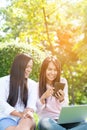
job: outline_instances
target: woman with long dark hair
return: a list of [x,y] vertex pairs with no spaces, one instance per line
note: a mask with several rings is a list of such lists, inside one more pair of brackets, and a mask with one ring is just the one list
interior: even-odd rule
[[[67,124],[59,125],[58,122],[59,115],[62,107],[68,105],[68,87],[67,80],[65,78],[61,77],[61,66],[59,61],[56,57],[52,56],[48,56],[50,57],[45,58],[42,64],[40,73],[39,82],[38,87],[39,85],[39,98],[37,102],[37,112],[39,116],[40,120],[38,126],[39,130],[67,130],[65,129],[72,130],[86,130],[87,128],[87,124],[83,123],[83,124],[78,125],[78,123],[71,124]],[[61,88],[55,92],[55,84],[59,84],[63,85],[65,84],[64,88]]]
[[0,130],[34,130],[35,128],[35,122],[33,116],[34,111],[36,111],[36,105],[37,95],[37,91],[36,82],[28,78],[32,70],[33,64],[33,59],[28,55],[23,53],[16,56],[12,64],[10,75],[5,76],[0,78]]

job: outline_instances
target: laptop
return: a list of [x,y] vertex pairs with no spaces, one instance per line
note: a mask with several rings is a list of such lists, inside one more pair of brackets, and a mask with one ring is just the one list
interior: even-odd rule
[[63,107],[62,108],[59,116],[58,123],[58,124],[62,124],[73,123],[80,122],[86,120],[87,122],[87,105],[69,105],[71,106]]

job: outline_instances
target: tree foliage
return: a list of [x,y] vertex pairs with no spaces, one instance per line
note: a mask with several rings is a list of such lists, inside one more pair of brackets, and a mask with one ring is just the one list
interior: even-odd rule
[[50,2],[50,0],[11,0],[11,5],[10,5],[6,8],[1,10],[2,15],[5,20],[5,21],[2,27],[2,31],[5,32],[5,36],[0,38],[1,42],[9,41],[13,39],[17,41],[20,45],[23,42],[27,43],[31,45],[36,48],[36,47],[40,49],[39,50],[43,51],[47,54],[52,53],[52,54],[57,56],[61,61],[62,65],[62,75],[66,77],[69,83],[70,104],[71,103],[85,103],[87,99],[86,96],[87,83],[86,82],[86,75],[87,68],[86,70],[87,62],[87,56],[86,58],[87,52],[87,1],[85,0],[75,1],[75,2],[71,0],[55,0]]
[[45,53],[40,51],[38,48],[33,48],[33,47],[32,45],[24,44],[26,43],[19,44],[16,42],[15,44],[15,41],[10,42],[12,43],[7,43],[1,44],[0,51],[0,77],[4,76],[9,74],[10,72],[11,65],[14,59],[14,57],[20,53],[26,53],[30,55],[31,56],[32,56],[34,63],[33,69],[31,74],[30,77],[35,80],[38,81],[40,68],[41,63],[45,56]]

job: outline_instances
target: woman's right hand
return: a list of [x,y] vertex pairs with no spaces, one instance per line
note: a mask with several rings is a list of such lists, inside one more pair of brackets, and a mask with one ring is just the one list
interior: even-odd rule
[[53,89],[55,88],[49,88],[49,90],[48,88],[44,94],[46,100],[47,97],[48,99],[48,97],[53,95],[54,90]]
[[32,108],[26,108],[23,112],[23,117],[26,118],[33,118],[33,114],[34,112]]
[[44,104],[45,103],[45,99],[46,99],[51,96],[53,95],[54,89],[55,88],[49,88],[45,91],[47,92],[43,92],[45,93],[41,96],[40,101]]

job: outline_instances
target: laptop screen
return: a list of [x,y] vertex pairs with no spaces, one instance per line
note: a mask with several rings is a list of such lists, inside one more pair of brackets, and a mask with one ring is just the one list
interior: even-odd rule
[[87,105],[70,105],[72,106],[62,107],[58,121],[59,124],[71,123],[80,122],[87,119]]

